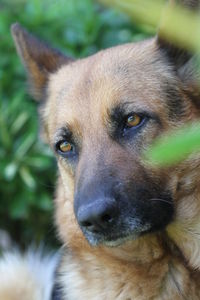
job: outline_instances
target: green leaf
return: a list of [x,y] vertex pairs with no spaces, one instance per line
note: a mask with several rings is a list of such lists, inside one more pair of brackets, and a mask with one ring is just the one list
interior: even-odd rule
[[164,137],[159,138],[145,154],[146,159],[151,162],[156,164],[163,165],[168,165],[176,163],[186,158],[192,153],[200,152],[200,123],[194,123],[189,125],[175,131],[169,135]]
[[3,115],[3,112],[1,112],[0,117],[0,139],[2,143],[3,146],[7,149],[9,149],[11,144],[11,137],[8,129],[8,125]]
[[52,201],[47,194],[43,194],[38,202],[37,201],[37,206],[44,211],[52,211],[53,207],[53,203]]
[[12,204],[10,211],[10,213],[13,219],[23,219],[27,218],[28,214],[28,210],[29,206],[28,201],[23,201],[25,200],[18,196],[16,196],[15,200]]
[[22,179],[27,186],[31,189],[33,189],[31,190],[35,189],[36,185],[35,179],[34,178],[30,172],[30,170],[29,169],[25,167],[21,167],[19,171],[20,174]]
[[43,156],[39,156],[39,155],[34,157],[32,156],[28,157],[26,160],[26,164],[32,167],[36,168],[40,170],[45,170],[51,166],[52,165],[52,161],[49,157]]
[[23,156],[27,154],[27,153],[30,149],[34,143],[35,142],[35,138],[34,133],[33,135],[30,131],[29,134],[26,138],[17,149],[15,155],[16,153],[16,155],[19,159],[23,158]]
[[27,112],[22,112],[16,119],[12,125],[11,130],[12,134],[15,134],[22,129],[25,124],[29,118],[29,116]]
[[11,163],[7,165],[4,171],[4,175],[7,180],[9,181],[13,180],[14,176],[15,177],[18,167],[19,166],[15,163]]

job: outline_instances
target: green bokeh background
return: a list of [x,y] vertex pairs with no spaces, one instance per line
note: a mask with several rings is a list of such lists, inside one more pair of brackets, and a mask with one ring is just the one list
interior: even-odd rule
[[14,241],[22,247],[26,247],[30,243],[39,243],[43,241],[52,247],[57,245],[55,231],[53,223],[53,197],[56,178],[56,163],[49,148],[40,141],[37,111],[37,104],[27,95],[25,73],[16,53],[10,33],[10,25],[14,22],[19,22],[29,30],[71,56],[76,57],[82,57],[90,55],[102,49],[119,44],[141,40],[152,34],[152,30],[144,26],[133,24],[128,17],[116,11],[104,7],[94,1],[87,0],[0,0],[0,229],[6,230]]

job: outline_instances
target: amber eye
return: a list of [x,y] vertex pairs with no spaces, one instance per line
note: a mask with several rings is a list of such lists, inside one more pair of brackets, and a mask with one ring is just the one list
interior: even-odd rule
[[131,115],[127,118],[126,123],[127,127],[135,127],[141,123],[142,119],[142,117],[136,114],[133,114]]
[[71,151],[72,151],[73,147],[72,144],[71,144],[66,141],[61,142],[58,146],[58,150],[62,152],[63,153],[67,153]]

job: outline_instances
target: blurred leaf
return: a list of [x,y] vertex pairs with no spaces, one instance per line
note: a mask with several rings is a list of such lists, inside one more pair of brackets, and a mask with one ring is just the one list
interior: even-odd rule
[[10,212],[13,219],[25,219],[27,217],[28,213],[28,202],[27,202],[22,199],[17,195],[16,196],[13,200],[14,200],[12,205],[11,208]]
[[51,202],[47,194],[44,194],[42,198],[40,199],[39,199],[38,203],[38,207],[45,211],[47,211],[53,208],[53,205],[52,200]]
[[25,167],[21,167],[19,171],[20,174],[22,179],[27,186],[32,190],[35,189],[36,185],[36,182],[29,169]]
[[160,34],[171,42],[175,42],[176,45],[179,45],[193,51],[200,52],[200,42],[199,38],[200,30],[200,20],[198,11],[190,11],[183,7],[184,6],[176,5],[173,1],[173,5],[171,5],[172,1],[170,1],[167,5],[165,0],[110,0],[101,0],[99,1],[107,5],[116,7],[121,10],[125,12],[136,22],[140,22],[148,24],[156,28],[160,25]]
[[1,141],[3,146],[7,149],[9,149],[11,144],[11,139],[8,128],[7,129],[7,124],[2,112],[0,114],[0,139]]
[[21,130],[29,118],[29,114],[26,112],[22,112],[17,118],[14,122],[11,127],[11,130],[12,134],[16,134],[19,130]]
[[16,163],[11,163],[7,165],[4,171],[5,178],[10,181],[13,180],[14,176],[16,175],[17,169],[18,167]]
[[24,154],[25,156],[29,150],[34,143],[35,142],[35,138],[34,134],[30,133],[28,134],[30,135],[26,136],[26,137],[20,145],[16,150],[15,155],[16,153],[17,158],[23,158]]
[[164,137],[159,138],[151,148],[145,155],[148,160],[156,164],[163,165],[170,165],[178,162],[182,160],[187,158],[190,154],[200,152],[200,122],[195,124],[189,125],[175,131],[169,135]]
[[48,157],[44,156],[39,156],[31,157],[32,156],[28,157],[26,161],[27,165],[31,166],[31,167],[43,169],[45,170],[46,169],[50,166],[50,159]]

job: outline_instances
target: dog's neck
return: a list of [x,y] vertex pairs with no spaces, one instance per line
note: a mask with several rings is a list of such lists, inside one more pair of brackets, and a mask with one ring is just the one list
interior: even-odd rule
[[191,165],[191,170],[188,171],[186,175],[181,176],[179,184],[179,192],[177,193],[176,206],[176,210],[175,221],[170,224],[167,228],[167,233],[170,238],[177,246],[180,250],[188,264],[191,268],[200,269],[200,217],[199,219],[200,211],[199,205],[200,201],[200,187],[199,176],[200,170],[198,173],[199,167],[197,166],[195,167]]

